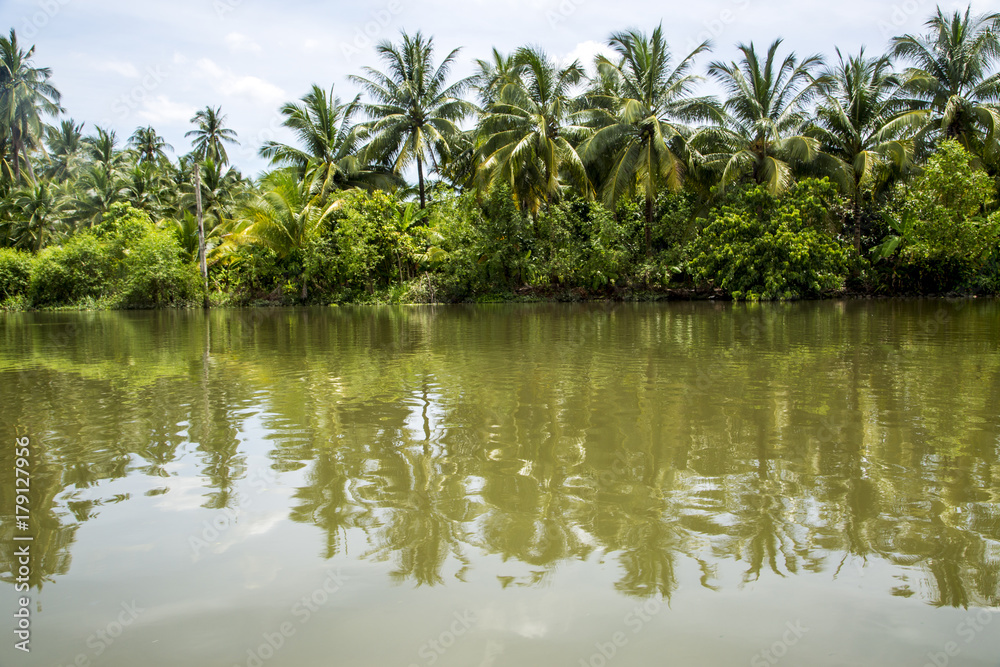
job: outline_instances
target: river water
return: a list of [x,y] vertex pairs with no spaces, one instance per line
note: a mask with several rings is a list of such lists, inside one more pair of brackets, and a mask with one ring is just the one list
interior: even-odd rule
[[[438,666],[857,665],[999,665],[1000,646],[1000,303],[926,300],[739,305],[720,303],[530,305],[0,314],[0,612],[0,664],[40,666]],[[28,438],[28,527],[16,525],[15,438]],[[24,595],[30,600],[30,654],[15,649],[16,612]],[[17,549],[30,544],[30,591],[17,593]]]

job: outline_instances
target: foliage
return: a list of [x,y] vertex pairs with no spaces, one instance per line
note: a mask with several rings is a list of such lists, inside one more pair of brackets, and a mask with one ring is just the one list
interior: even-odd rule
[[829,210],[836,197],[835,188],[826,180],[802,180],[786,197],[775,197],[765,185],[747,189],[738,205],[723,207],[712,212],[707,225],[693,248],[690,269],[696,279],[711,282],[737,299],[789,299],[820,295],[825,291],[841,288],[848,271],[849,256],[846,247],[827,232]]
[[64,245],[47,248],[39,254],[32,274],[28,293],[31,303],[36,306],[70,305],[89,299],[100,298],[110,289],[113,263],[106,246],[92,232],[82,232],[70,238]]
[[686,55],[671,49],[662,27],[610,33],[607,52],[590,62],[561,63],[533,45],[478,61],[474,77],[456,79],[458,49],[436,56],[433,38],[416,32],[376,46],[380,67],[361,70],[362,95],[341,102],[330,87],[313,84],[305,96],[278,109],[293,142],[247,147],[272,160],[271,170],[249,180],[230,164],[226,150],[239,142],[221,108],[206,106],[194,115],[189,153],[177,155],[153,126],[137,127],[123,146],[113,130],[64,119],[50,69],[34,66],[35,48],[19,43],[15,31],[0,39],[0,247],[34,252],[36,257],[3,251],[4,308],[83,305],[134,307],[180,304],[197,296],[198,200],[203,213],[210,286],[218,302],[301,302],[508,299],[660,296],[713,285],[739,298],[798,298],[841,287],[849,270],[850,288],[886,293],[992,292],[1000,290],[998,187],[1000,183],[1000,15],[937,10],[926,23],[927,34],[896,36],[887,55],[841,55],[828,67],[820,55],[801,57],[774,40],[765,50],[741,43],[738,60],[713,62],[702,71],[722,86],[723,97],[703,94],[695,60],[713,47],[703,42]]
[[940,292],[969,286],[995,257],[1000,236],[1000,213],[986,214],[995,199],[992,179],[984,171],[973,168],[971,155],[957,140],[943,141],[937,152],[929,158],[921,174],[908,186],[900,185],[897,197],[902,203],[900,216],[905,222],[896,224],[897,235],[886,240],[890,243],[897,239],[898,254],[893,267],[898,281],[901,276],[905,283],[918,290]]
[[20,296],[27,292],[30,282],[34,258],[32,254],[27,252],[10,248],[0,248],[0,302],[4,301],[11,297]]
[[182,303],[192,298],[197,290],[197,276],[193,265],[183,263],[181,246],[169,232],[155,227],[146,214],[126,204],[116,204],[95,229],[77,233],[63,245],[49,248],[39,254],[32,273],[28,293],[34,306],[75,305],[87,300],[104,299],[119,307],[158,307]]

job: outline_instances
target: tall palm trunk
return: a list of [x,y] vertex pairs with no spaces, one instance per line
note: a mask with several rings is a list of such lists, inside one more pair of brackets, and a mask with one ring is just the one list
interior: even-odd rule
[[651,230],[653,219],[653,198],[652,145],[652,141],[647,139],[647,165],[645,201],[645,237],[646,255],[648,259],[652,256],[651,243]]
[[854,196],[852,215],[854,224],[854,246],[856,251],[860,256],[861,250],[861,205],[860,198],[861,196],[859,183],[856,185]]
[[424,209],[426,204],[424,178],[423,174],[422,161],[420,154],[418,154],[417,157],[418,183],[420,202],[420,208]]
[[645,200],[645,242],[647,259],[652,256],[651,243],[651,229],[653,217],[653,198],[647,189]]

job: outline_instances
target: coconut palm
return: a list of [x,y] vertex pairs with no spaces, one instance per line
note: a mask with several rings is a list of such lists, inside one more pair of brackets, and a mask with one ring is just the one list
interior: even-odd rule
[[426,38],[419,32],[412,36],[404,32],[399,46],[384,40],[376,49],[388,70],[384,72],[368,67],[364,68],[366,77],[352,76],[351,80],[362,86],[376,102],[364,106],[370,120],[361,126],[371,134],[365,153],[371,160],[390,165],[396,174],[401,174],[411,163],[416,162],[421,209],[426,205],[424,160],[428,158],[437,170],[441,162],[447,162],[452,154],[451,139],[460,133],[458,123],[475,109],[472,104],[459,98],[470,84],[470,79],[463,79],[449,85],[448,76],[460,49],[453,50],[435,67],[433,60],[433,38]]
[[76,225],[84,224],[90,226],[100,223],[105,213],[109,212],[113,204],[127,200],[127,185],[117,170],[109,170],[99,165],[91,165],[74,184],[76,194],[73,200],[73,210],[70,216]]
[[997,153],[1000,127],[1000,72],[993,71],[1000,60],[1000,13],[973,16],[969,7],[964,14],[957,11],[948,17],[939,9],[925,24],[930,32],[923,36],[909,34],[893,39],[892,54],[913,64],[905,72],[905,87],[913,96],[912,109],[898,118],[899,124],[917,126],[919,130],[917,137],[925,145],[939,136],[959,140],[972,154],[982,157]]
[[671,55],[660,24],[650,35],[634,30],[612,34],[608,44],[617,54],[615,61],[603,56],[597,56],[598,80],[591,96],[594,134],[580,149],[586,160],[597,168],[605,202],[613,208],[622,196],[631,195],[640,187],[645,197],[645,238],[647,254],[651,253],[651,233],[654,203],[658,189],[664,185],[675,190],[681,187],[686,139],[692,134],[689,123],[721,120],[723,113],[713,98],[692,96],[692,91],[701,78],[691,74],[694,58],[708,49],[708,42],[702,43],[672,68]]
[[198,111],[190,122],[196,124],[197,128],[186,133],[184,137],[193,137],[194,156],[199,160],[211,159],[222,165],[228,165],[229,161],[224,144],[238,145],[237,135],[235,131],[225,126],[227,116],[221,113],[221,107],[214,108],[207,106],[202,110]]
[[67,199],[58,185],[41,179],[27,184],[4,200],[6,212],[10,220],[7,236],[13,239],[16,247],[39,252],[46,243],[63,225],[63,215],[67,207]]
[[35,180],[28,152],[37,146],[43,137],[43,124],[41,119],[43,115],[57,115],[63,110],[59,105],[60,93],[50,82],[51,70],[47,68],[34,68],[30,60],[34,54],[33,46],[26,51],[20,48],[15,31],[11,29],[8,39],[0,36],[0,136],[8,138],[9,162],[15,182],[20,180],[21,166],[25,165],[30,179]]
[[524,66],[523,62],[518,60],[517,54],[503,54],[494,47],[489,60],[477,59],[476,63],[477,71],[470,80],[471,86],[476,89],[479,95],[481,107],[485,109],[496,100],[504,86],[518,82]]
[[165,176],[155,163],[140,160],[123,170],[122,177],[125,196],[134,207],[147,212],[154,219],[158,219],[163,213],[169,194],[166,186],[168,182]]
[[232,220],[236,216],[238,208],[244,203],[248,195],[246,185],[242,176],[238,170],[232,167],[226,167],[210,158],[199,164],[182,158],[182,171],[185,176],[179,187],[183,193],[177,199],[178,208],[174,213],[175,217],[181,217],[185,211],[195,213],[196,201],[194,186],[194,169],[200,169],[201,196],[206,225],[220,225]]
[[[308,242],[318,234],[330,216],[340,205],[339,201],[327,203],[313,193],[311,184],[300,177],[292,167],[274,171],[263,178],[260,193],[239,210],[237,224],[243,231],[236,235],[235,243],[252,243],[262,245],[272,250],[282,257],[305,247]],[[308,281],[303,281],[302,300],[308,297]]]
[[864,191],[871,192],[887,181],[893,169],[899,170],[912,161],[912,142],[902,138],[888,125],[907,103],[901,94],[901,80],[893,71],[890,60],[886,57],[866,57],[863,47],[858,55],[846,58],[837,50],[838,64],[825,72],[831,84],[817,109],[815,124],[806,132],[820,141],[821,155],[829,155],[839,162],[840,172],[846,176],[844,188],[851,200],[855,249],[861,251],[861,202]]
[[324,193],[332,189],[391,187],[396,181],[388,173],[370,168],[359,154],[364,133],[351,122],[360,105],[358,97],[346,104],[333,94],[333,88],[328,92],[314,84],[309,93],[302,97],[300,103],[287,103],[280,111],[286,117],[283,125],[293,131],[300,145],[293,146],[274,141],[267,141],[260,150],[260,155],[271,160],[272,165],[296,167],[304,177],[309,172],[310,180],[319,186]]
[[47,177],[59,182],[63,182],[69,179],[79,168],[84,155],[83,131],[84,123],[78,124],[71,119],[62,121],[58,127],[46,126],[46,140],[49,161],[46,171]]
[[98,167],[103,169],[109,174],[117,174],[125,162],[125,156],[118,148],[116,131],[102,128],[98,126],[95,130],[95,134],[82,140],[84,154],[91,163],[91,167]]
[[588,129],[570,120],[580,105],[571,93],[586,75],[578,60],[561,69],[539,48],[521,48],[514,58],[520,74],[502,84],[484,113],[480,126],[479,170],[489,182],[506,182],[523,208],[536,213],[541,202],[548,203],[558,197],[563,180],[571,182],[589,197],[591,189],[584,164],[574,146],[586,135]]
[[749,174],[756,183],[765,185],[771,193],[777,194],[788,188],[792,181],[792,162],[797,161],[807,162],[815,159],[819,149],[819,140],[801,134],[807,120],[807,105],[821,93],[827,79],[813,76],[813,71],[822,65],[822,58],[816,54],[800,60],[793,52],[781,59],[776,54],[783,40],[777,39],[769,47],[763,61],[752,43],[737,45],[743,58],[728,63],[716,61],[710,65],[709,74],[722,85],[728,97],[724,105],[727,116],[726,131],[703,134],[718,146],[710,155],[705,155],[706,161],[721,167],[723,187],[740,177]]
[[148,163],[153,164],[161,160],[167,160],[166,151],[174,151],[173,147],[165,142],[164,138],[158,135],[155,129],[151,126],[137,128],[128,141],[128,146],[139,154],[139,161],[144,164]]

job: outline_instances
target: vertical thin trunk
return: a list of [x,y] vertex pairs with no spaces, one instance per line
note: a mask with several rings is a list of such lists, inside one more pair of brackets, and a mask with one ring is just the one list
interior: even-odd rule
[[653,218],[653,185],[652,180],[653,176],[652,153],[652,140],[648,139],[646,147],[647,155],[647,165],[645,201],[645,235],[646,255],[648,259],[652,256],[651,243],[651,230]]
[[197,162],[194,166],[196,210],[198,226],[199,254],[199,263],[202,276],[204,293],[203,304],[203,308],[209,308],[208,279],[206,251],[201,189],[200,166]]
[[646,194],[645,227],[645,241],[647,258],[652,257],[651,244],[651,229],[653,217],[653,199],[648,190]]
[[418,181],[418,185],[420,201],[420,208],[424,209],[426,204],[425,193],[425,189],[423,173],[422,157],[419,153],[417,157]]
[[20,182],[20,166],[19,162],[20,146],[20,134],[15,127],[11,139],[11,145],[13,160],[12,159],[14,174],[15,185]]
[[856,185],[854,196],[852,216],[853,216],[854,228],[854,248],[860,256],[861,251],[861,209],[859,185]]

